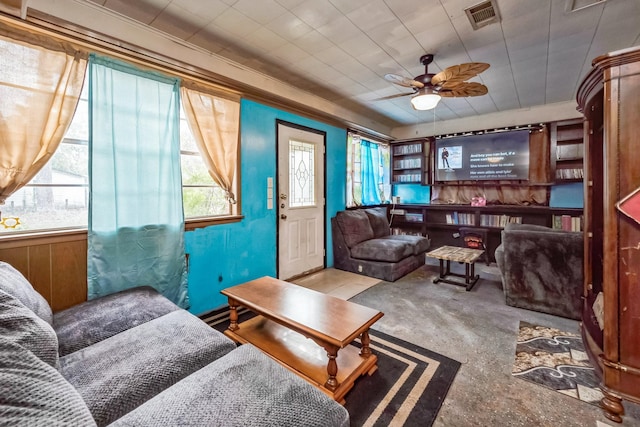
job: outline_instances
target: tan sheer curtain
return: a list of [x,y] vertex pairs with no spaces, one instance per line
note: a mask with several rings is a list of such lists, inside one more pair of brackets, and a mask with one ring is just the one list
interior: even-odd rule
[[29,182],[48,161],[59,145],[73,117],[81,92],[87,64],[87,54],[77,50],[71,45],[13,29],[3,24],[0,27],[0,56],[3,60],[0,72],[0,204],[4,204],[5,200],[13,193]]
[[214,94],[203,90],[194,84],[183,82],[181,89],[182,103],[189,125],[197,144],[199,151],[212,178],[226,193],[227,199],[232,203],[236,202],[233,187],[238,164],[238,148],[240,109],[239,97],[235,97],[230,94]]

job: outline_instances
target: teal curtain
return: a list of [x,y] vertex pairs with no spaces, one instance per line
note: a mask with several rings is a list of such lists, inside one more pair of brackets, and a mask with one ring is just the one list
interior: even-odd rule
[[381,179],[380,174],[380,158],[378,146],[379,145],[365,140],[361,140],[361,174],[362,196],[362,205],[372,205],[381,203],[379,184]]
[[188,304],[181,175],[180,170],[179,113],[179,80],[139,69],[126,63],[92,54],[89,61],[90,157],[90,193],[88,247],[88,299],[143,285],[152,286],[179,306],[186,308]]

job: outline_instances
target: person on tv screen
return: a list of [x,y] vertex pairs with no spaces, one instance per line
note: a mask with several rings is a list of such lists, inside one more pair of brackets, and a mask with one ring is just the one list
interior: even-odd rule
[[448,162],[449,153],[446,147],[443,147],[441,154],[442,162],[442,168],[445,168],[445,163],[447,169],[450,169],[449,160]]

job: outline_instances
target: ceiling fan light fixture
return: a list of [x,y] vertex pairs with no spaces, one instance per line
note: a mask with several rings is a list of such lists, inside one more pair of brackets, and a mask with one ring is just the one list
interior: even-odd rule
[[430,88],[426,87],[419,90],[418,94],[411,98],[411,103],[414,109],[419,110],[429,110],[435,108],[442,97]]

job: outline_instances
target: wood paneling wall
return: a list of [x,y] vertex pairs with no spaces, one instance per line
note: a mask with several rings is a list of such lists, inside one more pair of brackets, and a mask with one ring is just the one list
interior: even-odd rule
[[14,236],[10,239],[4,237],[0,238],[0,261],[4,261],[12,265],[23,274],[40,294],[44,296],[51,306],[53,311],[58,311],[86,301],[87,297],[87,231],[73,231],[51,234],[40,234],[32,236]]

